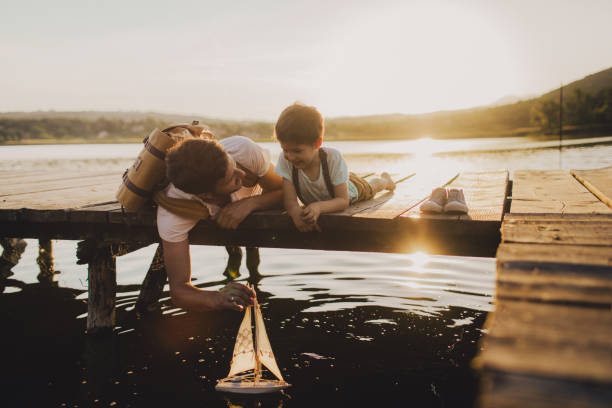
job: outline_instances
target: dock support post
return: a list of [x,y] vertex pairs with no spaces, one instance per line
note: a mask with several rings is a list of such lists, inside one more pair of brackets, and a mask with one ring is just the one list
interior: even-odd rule
[[25,240],[17,238],[0,238],[0,244],[3,249],[2,255],[0,257],[0,279],[4,279],[13,275],[12,269],[19,261],[27,245]]
[[260,255],[258,247],[246,247],[246,265],[251,277],[255,277],[259,275],[258,269],[260,262]]
[[153,311],[159,307],[158,302],[167,280],[167,274],[164,261],[163,248],[161,244],[159,244],[156,251],[146,276],[142,284],[138,299],[136,303],[136,310],[141,313],[144,313]]
[[39,255],[37,259],[37,263],[39,266],[39,273],[37,277],[38,281],[42,283],[52,283],[54,275],[59,272],[54,270],[54,262],[52,241],[49,239],[39,239]]
[[87,331],[88,335],[102,331],[112,330],[115,324],[115,313],[116,291],[117,286],[116,279],[116,261],[110,245],[98,249],[90,261],[88,268],[88,308]]

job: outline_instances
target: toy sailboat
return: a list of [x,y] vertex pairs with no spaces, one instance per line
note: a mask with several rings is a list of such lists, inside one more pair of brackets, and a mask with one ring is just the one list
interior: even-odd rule
[[[260,394],[278,391],[290,386],[283,378],[276,362],[265,328],[260,307],[255,297],[253,305],[246,308],[243,320],[238,331],[229,373],[226,378],[220,379],[215,388],[218,391],[247,394]],[[277,378],[275,379],[262,379],[262,364]],[[251,309],[254,309],[256,348],[253,343],[251,316]]]

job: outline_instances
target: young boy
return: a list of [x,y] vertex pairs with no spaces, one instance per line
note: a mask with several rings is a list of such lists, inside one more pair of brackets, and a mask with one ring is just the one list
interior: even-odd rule
[[[324,119],[316,108],[296,103],[283,110],[275,126],[275,135],[282,148],[275,170],[283,179],[283,199],[285,207],[299,231],[305,232],[315,230],[320,231],[317,221],[320,214],[344,210],[351,204],[372,198],[383,189],[394,190],[395,186],[388,173],[382,173],[380,177],[367,181],[354,174],[348,172],[346,163],[338,150],[329,147],[321,148],[324,132]],[[297,201],[298,197],[305,207],[301,208]]]

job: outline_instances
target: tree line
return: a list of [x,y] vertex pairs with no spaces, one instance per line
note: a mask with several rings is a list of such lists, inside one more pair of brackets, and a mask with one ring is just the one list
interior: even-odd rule
[[[563,126],[608,126],[612,125],[612,88],[607,88],[599,91],[593,94],[584,92],[580,89],[574,89],[572,93],[563,100],[563,111],[562,116]],[[531,123],[542,130],[547,131],[559,129],[561,110],[560,100],[550,99],[540,99],[533,106],[531,112]]]
[[[326,140],[352,140],[405,139],[425,137],[441,138],[522,136],[554,132],[559,126],[560,105],[558,100],[550,95],[502,106],[486,107],[454,111],[446,111],[417,115],[407,115],[399,114],[326,119]],[[35,141],[129,142],[138,142],[156,128],[162,129],[173,123],[175,119],[188,123],[187,117],[170,118],[163,114],[152,114],[148,116],[120,117],[98,112],[96,117],[89,113],[71,117],[46,113],[38,117],[21,115],[0,114],[0,143],[19,143]],[[612,87],[591,94],[575,88],[563,100],[563,124],[577,131],[593,129],[612,130]],[[233,135],[240,134],[258,141],[269,141],[273,139],[273,123],[218,120],[204,120],[218,139]]]

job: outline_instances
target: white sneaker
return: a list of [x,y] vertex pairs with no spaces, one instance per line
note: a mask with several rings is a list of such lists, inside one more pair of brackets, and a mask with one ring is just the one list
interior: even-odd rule
[[449,188],[447,194],[447,202],[444,207],[444,212],[448,212],[467,213],[468,209],[465,199],[464,194],[462,189],[458,188]]
[[438,213],[442,212],[446,204],[447,200],[447,189],[439,187],[434,189],[431,194],[429,198],[424,202],[419,207],[422,212]]

